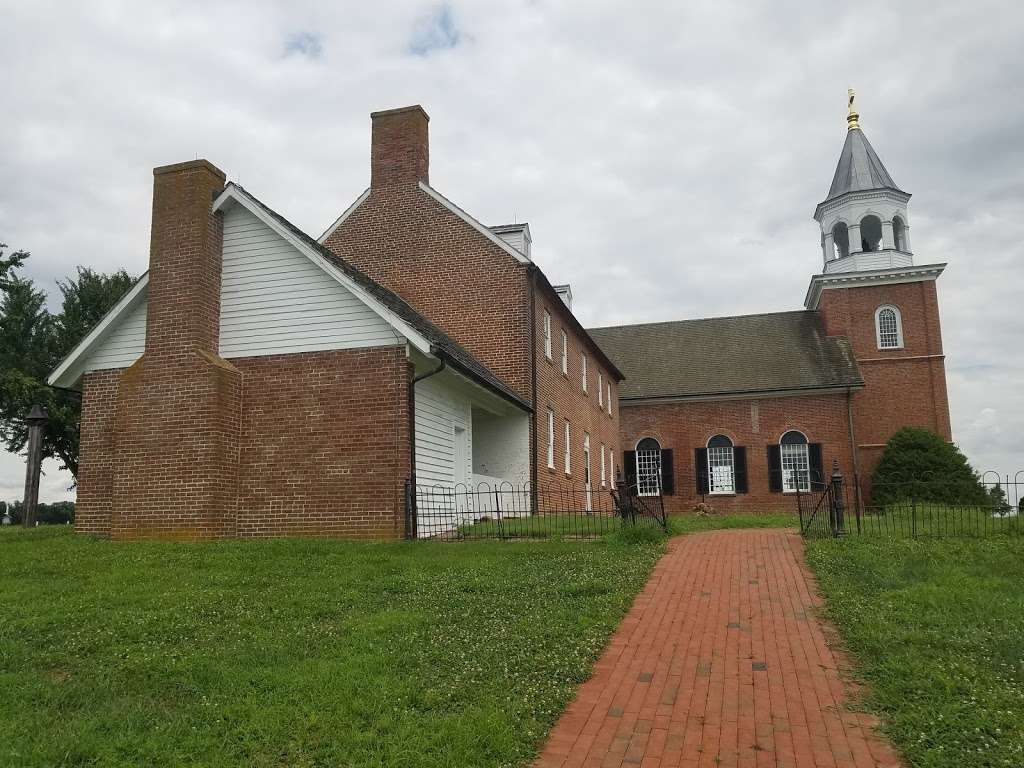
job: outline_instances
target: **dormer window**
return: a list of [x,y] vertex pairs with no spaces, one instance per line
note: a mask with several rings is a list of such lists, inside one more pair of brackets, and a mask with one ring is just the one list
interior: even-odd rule
[[875,313],[877,345],[879,350],[899,349],[903,348],[903,335],[900,311],[894,306],[886,305],[878,308]]

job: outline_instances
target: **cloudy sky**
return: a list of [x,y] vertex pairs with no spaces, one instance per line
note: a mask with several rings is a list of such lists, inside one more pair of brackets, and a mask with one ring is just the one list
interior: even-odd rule
[[[431,116],[431,184],[486,223],[530,222],[536,259],[553,282],[572,282],[577,313],[587,326],[792,309],[800,308],[810,275],[820,270],[819,234],[811,213],[828,188],[845,134],[846,88],[857,87],[862,126],[899,186],[913,193],[909,218],[917,263],[949,262],[939,286],[955,439],[978,468],[1024,469],[1024,324],[1020,310],[1024,281],[1024,12],[1016,2],[656,2],[468,2],[284,3],[0,2],[4,47],[0,133],[0,242],[33,252],[26,272],[50,290],[78,264],[141,274],[147,265],[152,167],[204,156],[315,236],[368,185],[369,111],[419,102]],[[18,456],[0,456],[0,499],[20,496],[24,469]],[[50,467],[41,490],[45,501],[68,497],[69,478]]]

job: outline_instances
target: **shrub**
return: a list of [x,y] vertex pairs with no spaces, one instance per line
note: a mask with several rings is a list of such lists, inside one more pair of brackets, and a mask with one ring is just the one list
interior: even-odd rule
[[907,427],[898,431],[890,438],[872,478],[873,500],[882,506],[902,501],[915,500],[954,505],[986,505],[991,501],[977,474],[957,447],[927,429]]

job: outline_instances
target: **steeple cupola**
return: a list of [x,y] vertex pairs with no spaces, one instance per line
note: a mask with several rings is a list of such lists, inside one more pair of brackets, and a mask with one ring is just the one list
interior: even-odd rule
[[910,248],[907,204],[911,196],[896,185],[860,127],[854,92],[851,88],[848,96],[847,135],[828,194],[815,210],[814,217],[821,227],[821,241],[825,273],[852,272],[913,266],[913,257]]

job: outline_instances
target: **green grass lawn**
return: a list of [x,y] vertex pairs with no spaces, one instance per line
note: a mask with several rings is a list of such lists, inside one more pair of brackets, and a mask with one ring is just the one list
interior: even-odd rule
[[594,542],[362,543],[306,540],[234,541],[202,544],[118,543],[71,535],[66,528],[0,532],[0,766],[513,766],[527,763],[597,656],[663,549],[663,538],[618,535]]
[[965,540],[915,540],[853,537],[844,540],[810,542],[806,553],[827,601],[827,613],[840,630],[868,686],[865,704],[884,718],[886,730],[915,768],[990,768],[998,766],[1024,766],[1024,540],[1006,537]]

